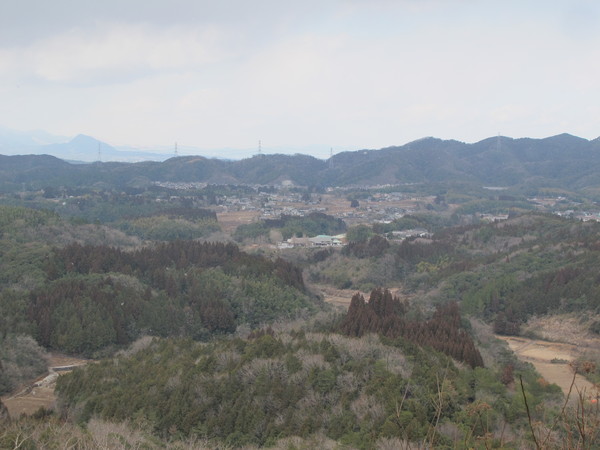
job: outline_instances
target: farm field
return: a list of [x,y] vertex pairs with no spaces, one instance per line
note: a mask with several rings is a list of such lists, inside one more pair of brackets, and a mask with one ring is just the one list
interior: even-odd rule
[[[347,309],[349,307],[352,297],[359,291],[351,289],[337,289],[333,287],[325,285],[311,285],[311,289],[323,296],[325,302],[337,306],[342,307]],[[400,289],[390,288],[390,292],[394,295],[399,295]],[[358,292],[368,299],[371,293],[365,292]]]
[[219,224],[225,233],[233,233],[238,226],[244,224],[248,224],[253,222],[257,220],[260,216],[260,211],[253,210],[255,211],[239,211],[221,212],[217,212],[217,219]]
[[[574,361],[581,353],[580,348],[574,344],[560,343],[519,337],[497,336],[500,339],[506,342],[519,359],[533,364],[536,369],[548,382],[557,384],[567,395],[573,381],[573,370],[569,363]],[[577,396],[577,392],[584,392],[586,397],[591,398],[596,398],[599,394],[598,390],[594,385],[578,374],[575,378],[570,401],[575,401]]]
[[1,399],[7,409],[11,418],[17,418],[23,414],[28,415],[32,415],[42,407],[49,410],[54,409],[54,405],[56,398],[54,391],[55,390],[56,380],[60,374],[68,373],[71,368],[89,363],[89,360],[82,359],[59,354],[51,354],[48,360],[48,373],[31,382],[31,384],[22,387],[16,392]]

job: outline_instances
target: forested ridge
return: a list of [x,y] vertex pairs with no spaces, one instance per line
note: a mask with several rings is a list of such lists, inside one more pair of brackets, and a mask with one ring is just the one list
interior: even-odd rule
[[367,291],[377,286],[389,286],[402,282],[404,295],[413,296],[416,292],[433,291],[435,304],[458,300],[462,313],[478,316],[495,325],[496,331],[505,334],[518,334],[520,325],[534,314],[589,312],[596,314],[600,312],[600,281],[596,270],[600,263],[600,224],[593,222],[580,222],[544,214],[530,213],[511,218],[505,222],[467,225],[440,229],[430,237],[424,238],[415,237],[391,244],[378,233],[364,241],[350,244],[339,254],[331,255],[307,268],[308,280],[343,287]]
[[[236,447],[252,444],[267,447],[286,437],[323,435],[353,448],[374,448],[379,441],[418,442],[437,447],[451,444],[457,439],[470,443],[488,439],[490,444],[495,441],[485,434],[499,428],[511,429],[515,437],[522,434],[526,410],[520,393],[506,388],[498,379],[497,369],[459,369],[444,355],[413,344],[401,338],[381,339],[371,334],[357,339],[336,334],[310,331],[276,332],[268,329],[243,339],[235,339],[203,345],[187,340],[157,340],[138,344],[132,352],[90,366],[60,379],[58,389],[68,415],[84,422],[93,417],[121,421],[136,416],[160,436],[185,438],[195,436]],[[515,373],[524,377],[532,407],[557,395],[557,388],[539,383],[530,369],[515,362],[506,354],[504,363],[515,363]],[[445,428],[436,426],[443,423],[454,423]]]
[[[115,435],[123,442],[152,442],[148,446],[200,442],[207,448],[275,445],[279,448],[312,448],[341,445],[351,448],[396,448],[404,446],[486,448],[528,448],[531,444],[531,423],[548,433],[547,442],[556,448],[573,437],[588,437],[600,430],[591,406],[584,402],[585,420],[563,408],[560,391],[522,363],[491,336],[492,331],[514,335],[529,316],[560,312],[598,313],[600,246],[600,225],[533,213],[512,216],[505,222],[447,227],[442,219],[429,215],[409,216],[387,224],[349,228],[350,244],[343,249],[298,249],[269,256],[242,251],[236,244],[178,239],[144,243],[107,226],[66,221],[52,212],[1,206],[0,271],[0,390],[9,391],[28,376],[38,375],[45,348],[101,359],[58,380],[59,406],[55,415],[39,411],[37,422],[17,421],[0,434],[0,447],[27,428],[30,436],[58,421],[62,430],[41,435],[37,442],[57,442],[59,435],[82,443],[91,438],[67,427],[75,422],[92,431],[99,420],[107,430],[124,424]],[[322,300],[311,292],[313,282],[370,292],[368,300],[357,291],[346,313],[327,312]],[[392,230],[423,227],[431,234],[394,241]],[[202,220],[205,215],[160,209],[164,217]],[[336,225],[328,217],[314,216],[309,224]],[[400,286],[395,296],[384,286]],[[290,225],[287,219],[273,226]],[[576,431],[585,424],[587,432]]]
[[[301,270],[285,260],[247,254],[231,243],[208,243],[178,240],[125,249],[109,245],[82,244],[75,241],[61,247],[45,244],[43,226],[62,223],[54,213],[2,206],[3,236],[0,243],[3,287],[0,291],[0,322],[3,334],[26,333],[36,338],[41,345],[56,350],[88,355],[127,344],[144,334],[160,336],[190,336],[196,339],[207,339],[216,334],[231,333],[241,324],[253,327],[285,318],[290,319],[321,308],[321,302],[305,289]],[[29,240],[32,234],[41,237],[37,242]]]
[[45,264],[49,282],[30,292],[26,318],[33,324],[36,337],[42,345],[69,352],[90,354],[109,345],[123,345],[143,334],[170,336],[188,335],[198,339],[207,338],[212,334],[233,332],[239,324],[246,323],[253,326],[285,317],[290,318],[304,310],[315,309],[317,304],[305,294],[301,270],[282,260],[272,261],[266,258],[245,253],[233,244],[207,243],[177,241],[126,252],[106,246],[85,246],[74,244],[53,251]]
[[[50,280],[72,272],[80,274],[118,272],[126,274],[133,274],[144,279],[155,287],[166,290],[168,285],[176,284],[175,275],[171,277],[160,275],[167,268],[181,270],[190,267],[202,268],[221,267],[226,273],[254,277],[265,275],[274,275],[285,284],[300,290],[305,290],[301,270],[281,258],[273,261],[264,257],[243,252],[234,243],[206,243],[194,241],[180,241],[161,243],[130,251],[124,251],[110,246],[85,246],[75,243],[62,248],[57,248],[47,264],[47,270]],[[177,288],[170,286],[171,290]],[[179,280],[182,284],[185,280]]]
[[0,191],[10,192],[21,188],[22,182],[38,190],[46,185],[57,187],[106,183],[124,188],[134,179],[143,177],[155,181],[200,182],[243,184],[275,184],[286,178],[301,186],[318,185],[322,186],[377,185],[395,183],[467,182],[480,185],[539,187],[556,187],[578,189],[597,186],[600,161],[600,139],[588,140],[565,134],[542,139],[493,137],[472,144],[450,140],[427,138],[403,145],[374,150],[361,150],[336,154],[326,161],[306,155],[262,155],[237,161],[226,161],[195,156],[176,157],[163,162],[70,164],[49,156],[0,156]]

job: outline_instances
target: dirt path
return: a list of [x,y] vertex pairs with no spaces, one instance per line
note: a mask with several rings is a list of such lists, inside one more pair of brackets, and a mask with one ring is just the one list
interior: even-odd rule
[[[580,357],[580,351],[578,346],[571,344],[551,342],[518,337],[496,336],[501,340],[505,341],[517,356],[521,360],[532,363],[538,372],[548,381],[557,384],[567,394],[573,380],[573,371],[569,363]],[[572,400],[577,394],[577,392],[585,392],[586,396],[595,398],[598,394],[598,392],[594,385],[579,375],[576,375],[575,382],[572,392]]]
[[2,402],[7,408],[11,418],[18,418],[21,414],[31,415],[37,411],[42,407],[53,410],[56,398],[54,391],[56,385],[56,381],[60,374],[68,373],[75,367],[89,363],[89,360],[71,357],[59,354],[50,354],[49,361],[48,373],[34,380],[28,385],[19,389],[17,393],[2,398]]

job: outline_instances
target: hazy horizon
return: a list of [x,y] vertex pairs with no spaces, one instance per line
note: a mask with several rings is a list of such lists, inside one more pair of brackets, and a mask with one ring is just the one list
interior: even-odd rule
[[[54,135],[45,130],[11,130],[0,125],[0,154],[11,155],[26,154],[18,151],[11,151],[11,147],[3,146],[3,136],[12,133],[17,136],[28,137],[41,134],[48,138],[49,142],[31,146],[21,145],[23,149],[31,150],[40,149],[27,154],[49,154],[64,159],[69,159],[54,152],[43,151],[48,147],[52,148],[53,144],[67,144],[80,136],[91,138],[111,147],[122,154],[124,159],[115,159],[109,161],[124,161],[133,162],[131,158],[125,158],[128,152],[143,155],[155,154],[157,158],[141,159],[134,161],[153,160],[162,160],[175,156],[175,143],[171,146],[161,145],[142,146],[128,145],[113,145],[101,138],[80,134],[70,137]],[[326,160],[332,155],[348,151],[360,151],[365,150],[374,151],[390,147],[401,147],[425,139],[443,139],[436,136],[425,136],[408,142],[394,143],[377,148],[373,147],[340,149],[312,147],[295,147],[291,146],[277,147],[261,146],[261,154],[285,154],[289,155],[298,154],[309,155],[319,159]],[[211,158],[237,160],[249,158],[259,153],[258,145],[254,148],[230,148],[216,149],[204,148],[188,145],[177,144],[177,156],[203,156]],[[474,144],[483,140],[500,136],[509,139],[543,139],[564,134],[568,134],[581,139],[592,140],[566,132],[562,132],[551,136],[534,137],[528,136],[508,136],[500,135],[488,136],[476,141],[469,142],[461,139],[451,138],[442,140],[453,140],[469,144]],[[89,151],[89,158],[78,160],[82,162],[90,162],[97,161],[97,146]]]
[[600,107],[591,101],[599,92],[600,5],[588,0],[566,1],[497,2],[456,0],[342,1],[284,4],[270,0],[251,3],[233,0],[221,3],[185,0],[147,2],[110,0],[100,3],[28,0],[5,4],[0,19],[0,91],[3,101],[0,124],[12,129],[45,129],[62,136],[90,135],[114,145],[142,147],[179,145],[205,149],[222,149],[228,159],[227,149],[256,150],[261,139],[264,151],[294,147],[294,152],[307,148],[322,149],[321,158],[340,151],[397,145],[427,136],[474,142],[494,135],[543,137],[568,132],[589,139],[596,138]]

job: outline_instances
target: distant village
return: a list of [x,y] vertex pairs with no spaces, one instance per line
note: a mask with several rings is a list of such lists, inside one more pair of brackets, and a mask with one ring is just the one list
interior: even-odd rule
[[[283,215],[302,217],[314,212],[321,212],[344,220],[349,226],[360,223],[389,222],[420,210],[427,204],[433,201],[434,196],[422,197],[415,197],[401,192],[385,193],[374,193],[365,201],[358,201],[358,205],[354,207],[349,206],[351,202],[335,194],[336,188],[329,188],[322,194],[316,193],[310,194],[294,192],[284,189],[273,189],[274,192],[261,192],[260,188],[265,186],[251,185],[250,187],[259,192],[249,196],[231,195],[219,197],[218,212],[225,213],[255,211],[258,219],[270,219],[277,218]],[[171,189],[182,190],[200,189],[207,186],[203,183],[154,182],[158,186]]]
[[[54,194],[42,191],[43,196],[50,201],[57,202],[65,208],[78,208],[95,196],[110,200],[111,196],[131,196],[142,201],[173,203],[190,207],[209,208],[216,213],[222,231],[232,234],[239,225],[279,219],[283,216],[294,217],[304,217],[314,213],[322,213],[344,221],[348,227],[363,224],[388,224],[409,215],[421,212],[437,212],[448,215],[453,214],[461,205],[446,204],[434,195],[420,195],[400,191],[407,186],[374,186],[350,189],[346,187],[311,191],[284,183],[274,186],[255,185],[219,186],[196,182],[151,182],[156,189],[139,189],[135,192],[117,194],[102,192],[70,195],[66,190],[57,190]],[[537,196],[521,200],[530,204],[532,209],[571,219],[585,221],[600,221],[600,209],[583,205],[564,196]],[[339,247],[345,245],[347,239],[342,235],[295,236],[288,239],[271,239],[279,248],[308,247]],[[416,228],[407,230],[387,232],[386,236],[389,241],[400,241],[413,237],[430,237],[428,230]],[[481,211],[465,215],[467,220],[493,223],[509,219],[508,213],[493,213]]]
[[[377,192],[377,188],[390,188],[390,186],[371,187],[368,195],[352,204],[346,197],[347,188],[329,188],[323,193],[303,193],[292,190],[289,184],[279,186],[248,186],[254,194],[239,194],[220,196],[216,210],[220,220],[229,217],[245,218],[247,222],[261,220],[277,219],[282,216],[292,216],[303,217],[315,212],[324,213],[343,220],[350,226],[359,224],[390,223],[407,215],[430,209],[435,200],[435,196],[417,196],[403,192]],[[559,216],[586,221],[600,221],[600,210],[582,211],[577,203],[562,196],[555,197],[533,197],[526,199],[536,210],[550,212]],[[345,235],[330,236],[320,235],[312,237],[293,237],[277,244],[278,248],[309,247],[339,247],[346,244]],[[398,241],[412,237],[429,237],[430,233],[425,228],[388,232],[388,239]],[[180,191],[195,190],[205,188],[206,183],[155,182],[157,186]],[[474,219],[490,223],[507,220],[510,214],[493,214],[483,212],[473,214]]]

